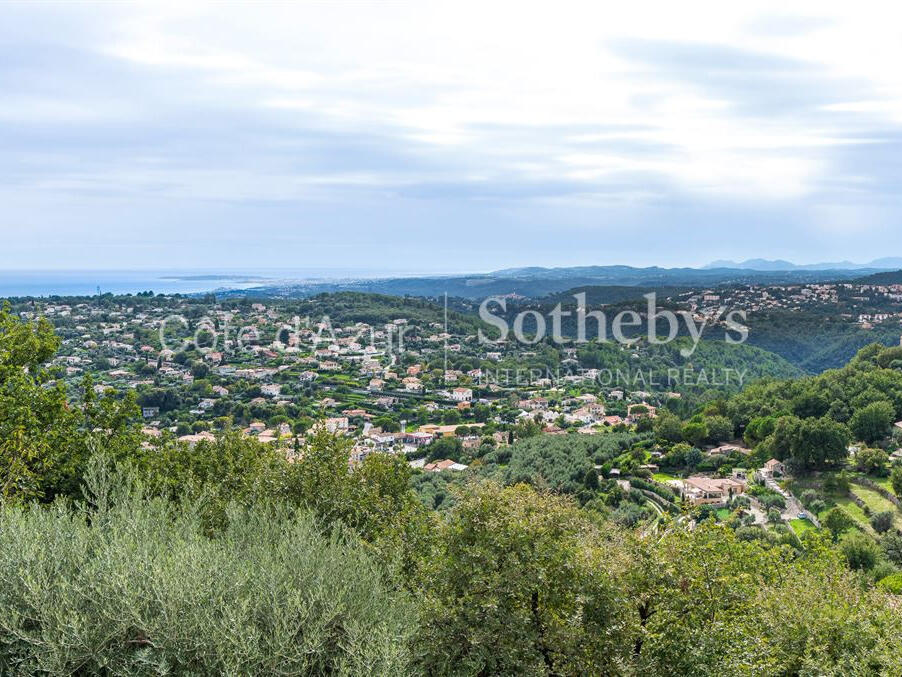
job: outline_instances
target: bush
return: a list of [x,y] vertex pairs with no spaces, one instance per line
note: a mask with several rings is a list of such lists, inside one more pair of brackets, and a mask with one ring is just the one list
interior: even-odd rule
[[902,572],[898,572],[881,579],[877,585],[885,591],[895,595],[902,595]]
[[676,501],[677,498],[674,492],[668,487],[656,482],[635,478],[630,478],[631,484],[634,488],[647,490],[656,494],[667,501],[672,503]]
[[871,518],[871,524],[875,531],[880,534],[884,533],[890,529],[893,523],[894,513],[891,511],[886,511],[875,514]]
[[891,531],[883,536],[881,540],[881,546],[885,555],[889,561],[898,566],[902,566],[902,535],[897,531]]
[[840,543],[840,549],[851,569],[868,570],[873,568],[877,562],[879,555],[879,549],[875,542],[869,537],[859,532],[852,532],[844,536]]
[[97,504],[92,512],[58,503],[51,508],[0,509],[0,673],[41,674],[322,674],[401,673],[406,670],[411,608],[403,597],[389,588],[372,558],[352,539],[338,534],[322,537],[310,517],[286,508],[227,508],[227,525],[214,539],[204,535],[198,510],[155,499],[124,495],[111,499],[111,487],[98,484],[91,498]]

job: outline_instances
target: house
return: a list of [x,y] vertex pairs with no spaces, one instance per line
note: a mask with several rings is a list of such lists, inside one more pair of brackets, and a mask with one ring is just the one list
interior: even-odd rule
[[472,401],[473,393],[471,389],[462,387],[456,387],[451,392],[451,396],[454,401],[459,402],[468,402]]
[[656,418],[656,408],[644,402],[628,406],[627,419],[631,422],[635,423],[639,418],[643,417]]
[[419,427],[418,431],[432,434],[438,436],[451,437],[455,435],[458,428],[464,425],[469,428],[480,428],[485,425],[482,423],[465,423],[467,424],[448,425],[426,424]]
[[182,436],[178,438],[178,442],[187,443],[190,447],[194,447],[198,442],[205,441],[215,441],[215,437],[212,433],[205,431],[195,434],[191,434]]
[[422,382],[418,379],[414,377],[406,377],[402,382],[406,391],[413,392],[418,392],[423,390],[423,386]]
[[349,425],[347,417],[334,417],[325,419],[324,425],[329,433],[343,432],[348,430]]
[[696,476],[685,479],[682,483],[682,496],[691,506],[704,505],[724,505],[734,496],[745,493],[745,483],[737,479],[727,478],[712,478]]
[[735,452],[747,455],[751,453],[751,450],[745,447],[733,444],[728,444],[713,448],[708,451],[709,455],[715,456],[716,455],[726,455]]
[[469,466],[455,462],[449,459],[438,461],[431,463],[425,465],[423,469],[427,472],[440,472],[446,470],[460,471],[465,470]]
[[145,419],[151,419],[157,417],[159,414],[159,407],[142,407],[142,417]]
[[434,439],[434,434],[427,432],[412,432],[403,434],[403,443],[417,447],[423,446],[429,443]]
[[783,475],[785,472],[785,468],[783,463],[775,459],[769,459],[764,465],[763,472],[771,476],[778,475]]

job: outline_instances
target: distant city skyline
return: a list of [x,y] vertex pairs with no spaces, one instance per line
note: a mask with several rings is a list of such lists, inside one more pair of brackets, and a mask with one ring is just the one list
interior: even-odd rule
[[428,273],[485,272],[512,267],[606,265],[700,267],[719,259],[784,259],[799,264],[849,260],[860,263],[902,253],[902,11],[884,4],[760,3],[744,8],[714,3],[603,6],[599,3],[529,6],[515,3],[229,4],[0,4],[0,269],[356,269]]

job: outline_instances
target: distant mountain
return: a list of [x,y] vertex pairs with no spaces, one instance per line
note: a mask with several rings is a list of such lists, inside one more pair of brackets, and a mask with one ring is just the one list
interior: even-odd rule
[[782,260],[750,259],[740,263],[728,260],[717,260],[703,267],[707,270],[722,269],[768,271],[777,271],[814,270],[824,271],[841,270],[871,270],[882,271],[902,268],[902,257],[884,257],[862,265],[850,261],[832,262],[799,265],[788,261]]

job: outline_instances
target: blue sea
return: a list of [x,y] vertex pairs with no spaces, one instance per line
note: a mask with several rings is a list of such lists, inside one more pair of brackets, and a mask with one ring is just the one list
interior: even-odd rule
[[0,271],[0,298],[31,296],[87,296],[99,293],[132,294],[149,291],[159,294],[194,294],[226,289],[244,289],[273,284],[319,280],[358,279],[371,279],[408,276],[416,273],[395,271],[323,269],[286,270],[282,269],[229,271],[213,270],[10,270]]

